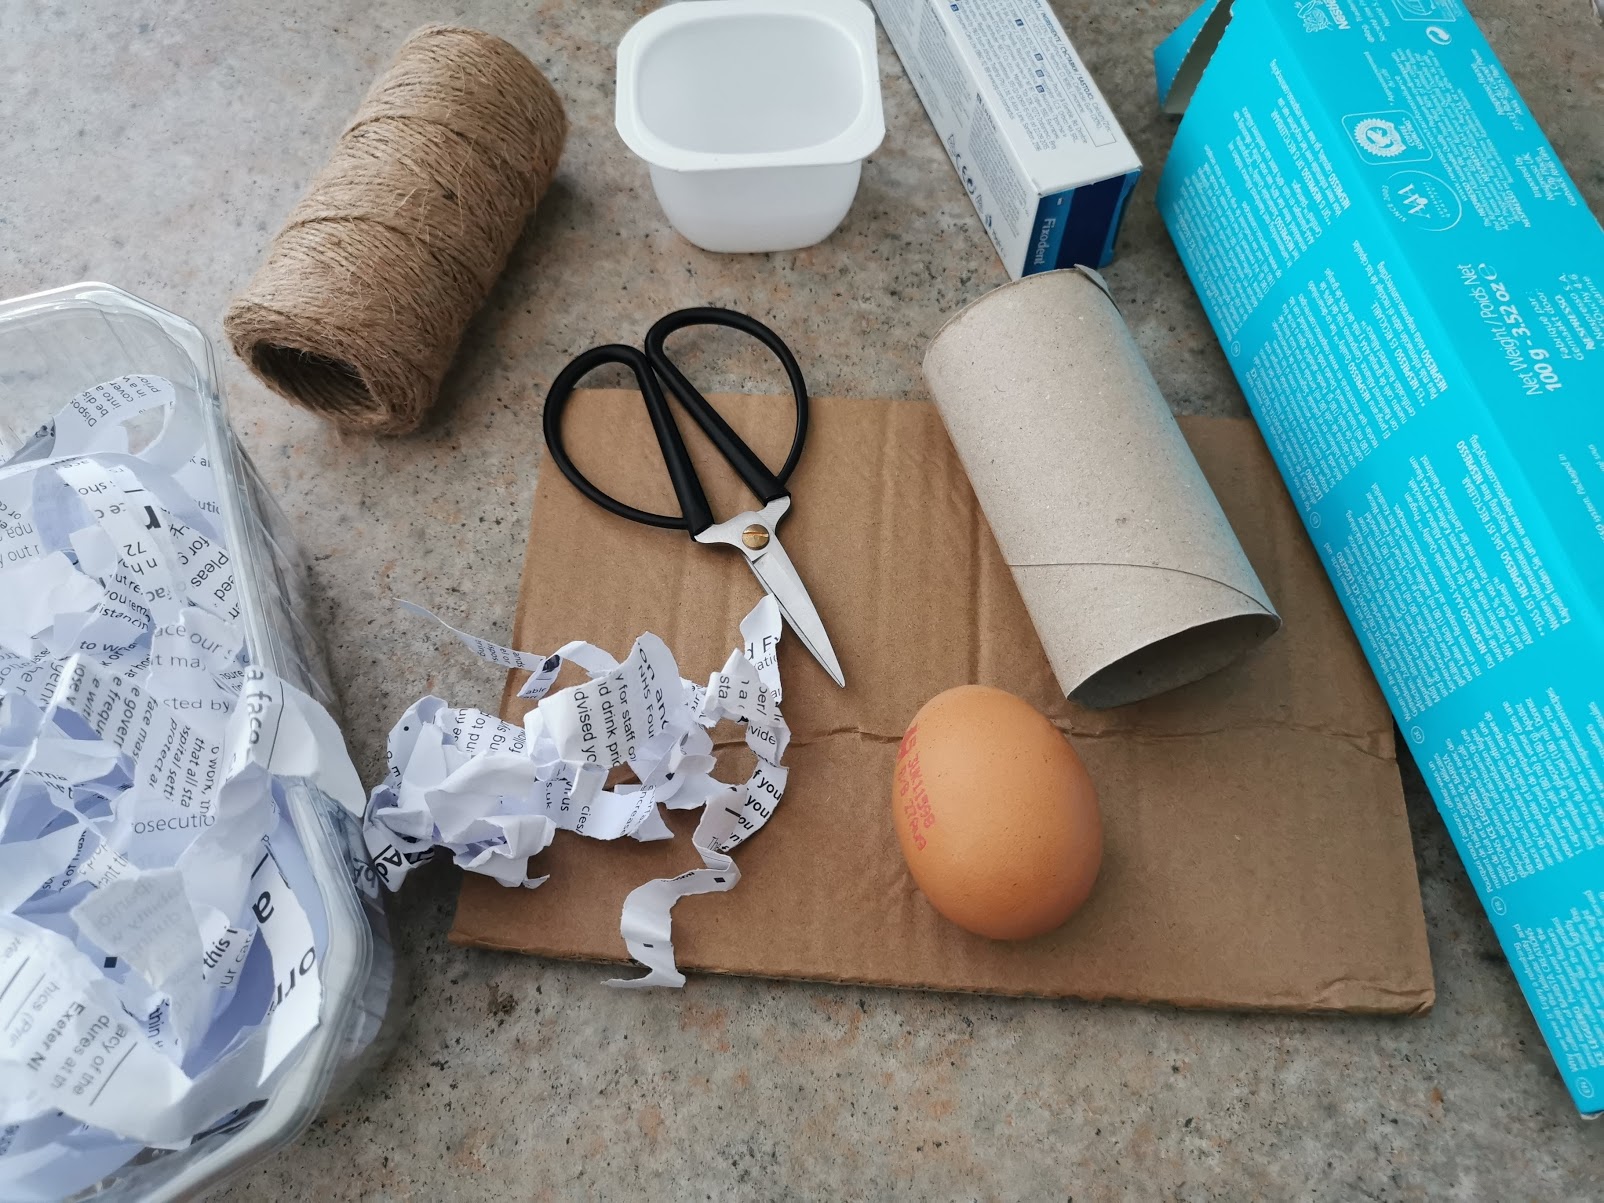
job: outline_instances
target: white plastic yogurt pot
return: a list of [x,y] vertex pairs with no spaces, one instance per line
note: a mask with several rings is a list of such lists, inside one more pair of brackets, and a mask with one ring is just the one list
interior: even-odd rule
[[655,195],[674,229],[697,246],[715,252],[763,252],[803,248],[826,238],[844,218],[856,193],[863,159],[881,144],[884,130],[873,13],[862,0],[691,0],[657,9],[632,27],[619,44],[615,126],[626,145],[649,165]]

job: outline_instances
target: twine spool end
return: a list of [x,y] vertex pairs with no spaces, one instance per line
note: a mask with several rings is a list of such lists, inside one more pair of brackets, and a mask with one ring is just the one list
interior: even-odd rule
[[269,343],[260,343],[251,348],[248,355],[250,365],[257,375],[282,395],[300,400],[314,408],[347,414],[374,407],[375,401],[360,374],[351,364],[304,349]]

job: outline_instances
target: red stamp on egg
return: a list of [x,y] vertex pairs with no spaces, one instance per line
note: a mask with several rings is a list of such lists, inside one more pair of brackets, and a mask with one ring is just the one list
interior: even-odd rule
[[921,831],[935,826],[935,817],[927,793],[918,754],[917,724],[909,728],[899,746],[896,774],[904,812],[907,818],[907,829],[916,849],[923,850],[928,843]]

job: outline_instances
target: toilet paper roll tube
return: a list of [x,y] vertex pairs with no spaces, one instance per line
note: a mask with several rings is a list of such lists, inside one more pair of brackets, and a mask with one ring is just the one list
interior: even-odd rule
[[1280,628],[1280,621],[1100,277],[1086,268],[1031,275],[988,294],[956,314],[934,338],[923,364],[927,383],[1065,694],[1091,707],[1121,706],[1197,680],[1225,666]]

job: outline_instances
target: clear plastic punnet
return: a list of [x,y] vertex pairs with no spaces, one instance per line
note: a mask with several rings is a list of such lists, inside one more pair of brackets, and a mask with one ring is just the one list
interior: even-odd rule
[[[264,670],[335,712],[336,702],[309,612],[304,567],[285,519],[228,425],[212,348],[196,326],[116,288],[100,283],[83,283],[0,302],[0,464],[18,453],[71,398],[96,385],[130,375],[164,378],[205,424],[203,451],[216,480],[217,527],[234,565],[246,663]],[[380,883],[371,871],[358,816],[306,778],[279,782],[278,803],[306,855],[302,879],[293,889],[317,937],[321,995],[316,1024],[266,1081],[261,1094],[178,1148],[103,1150],[84,1159],[85,1174],[102,1158],[93,1180],[75,1183],[76,1197],[163,1200],[194,1198],[296,1138],[327,1103],[375,1068],[392,1047],[402,1018],[397,975]],[[128,421],[131,453],[155,437],[163,417],[150,410]],[[25,1181],[9,1182],[0,1156],[0,1200],[48,1197]]]

